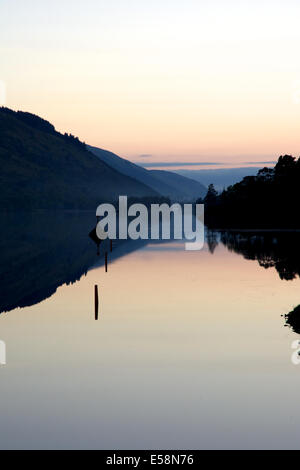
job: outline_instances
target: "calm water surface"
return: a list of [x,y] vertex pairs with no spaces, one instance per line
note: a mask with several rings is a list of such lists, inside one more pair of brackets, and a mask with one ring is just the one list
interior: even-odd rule
[[[300,337],[292,328],[285,326],[285,315],[300,303],[300,282],[298,277],[297,244],[300,234],[286,234],[284,241],[279,234],[233,236],[216,234],[210,235],[203,251],[186,253],[182,242],[114,245],[112,255],[107,247],[101,247],[97,257],[97,245],[87,236],[94,224],[94,216],[70,214],[57,216],[26,216],[24,221],[12,216],[2,216],[4,234],[1,241],[1,296],[0,339],[7,343],[7,364],[0,367],[1,398],[0,403],[0,445],[2,449],[20,448],[24,449],[37,448],[162,449],[299,448],[300,409],[299,405],[300,367],[291,362],[292,342]],[[94,285],[99,288],[99,320],[94,319]],[[108,251],[108,273],[104,272],[104,250]]]

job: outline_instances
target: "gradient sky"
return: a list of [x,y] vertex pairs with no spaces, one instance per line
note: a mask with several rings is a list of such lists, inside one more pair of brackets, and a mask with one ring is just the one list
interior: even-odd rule
[[300,34],[300,0],[251,0],[184,0],[104,0],[0,0],[0,80],[5,81],[7,92],[7,106],[36,113],[53,122],[58,130],[71,132],[90,144],[106,148],[133,160],[150,161],[227,162],[273,160],[282,153],[300,154],[299,130],[300,108],[300,60],[299,56]]

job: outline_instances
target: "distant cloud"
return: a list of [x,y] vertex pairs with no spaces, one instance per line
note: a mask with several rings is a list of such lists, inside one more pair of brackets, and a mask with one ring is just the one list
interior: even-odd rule
[[[216,162],[176,162],[172,161],[174,162],[147,162],[142,164],[142,166],[146,168],[161,167],[173,167],[192,166],[205,166],[210,165],[208,166],[220,165],[224,165],[224,163]],[[133,163],[140,164],[141,166],[141,162],[136,161]]]
[[142,154],[137,157],[141,158],[150,158],[154,155],[150,154]]
[[266,164],[275,164],[278,162],[276,161],[255,161],[253,162],[244,162],[244,164],[257,164],[261,165]]

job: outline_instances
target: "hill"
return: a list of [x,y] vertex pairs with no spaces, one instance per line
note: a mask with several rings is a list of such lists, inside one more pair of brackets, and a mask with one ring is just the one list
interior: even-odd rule
[[207,191],[206,187],[199,182],[183,176],[180,176],[172,172],[152,170],[147,170],[113,153],[96,147],[88,146],[89,150],[95,154],[101,161],[109,165],[118,171],[137,180],[150,187],[155,191],[160,193],[162,195],[176,201],[192,201],[204,196]]
[[205,196],[207,192],[207,188],[203,184],[188,177],[183,176],[178,174],[174,172],[162,170],[150,170],[149,172],[157,179],[163,184],[165,184],[173,188],[174,195],[180,191],[181,197],[186,200],[196,200],[200,197]]
[[30,113],[16,112],[6,108],[0,108],[0,209],[28,210],[37,209],[89,209],[93,210],[103,201],[115,202],[120,194],[139,198],[160,196],[155,190],[129,176],[124,175],[102,161],[87,149],[86,145],[74,136],[57,132],[52,124]]

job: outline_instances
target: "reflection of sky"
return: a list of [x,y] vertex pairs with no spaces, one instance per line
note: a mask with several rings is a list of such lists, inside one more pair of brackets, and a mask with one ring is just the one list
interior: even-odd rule
[[[248,261],[219,245],[212,256],[208,251],[189,252],[166,245],[150,246],[113,262],[106,275],[102,267],[92,270],[74,285],[60,287],[54,296],[33,307],[15,310],[0,317],[1,338],[7,343],[7,366],[0,369],[1,389],[0,414],[1,447],[148,448],[298,448],[298,408],[299,369],[291,364],[291,342],[298,337],[287,329],[281,316],[300,302],[299,281],[282,282],[274,269],[265,270],[255,261]],[[95,283],[99,288],[100,311],[98,323],[93,320],[93,295]]]

